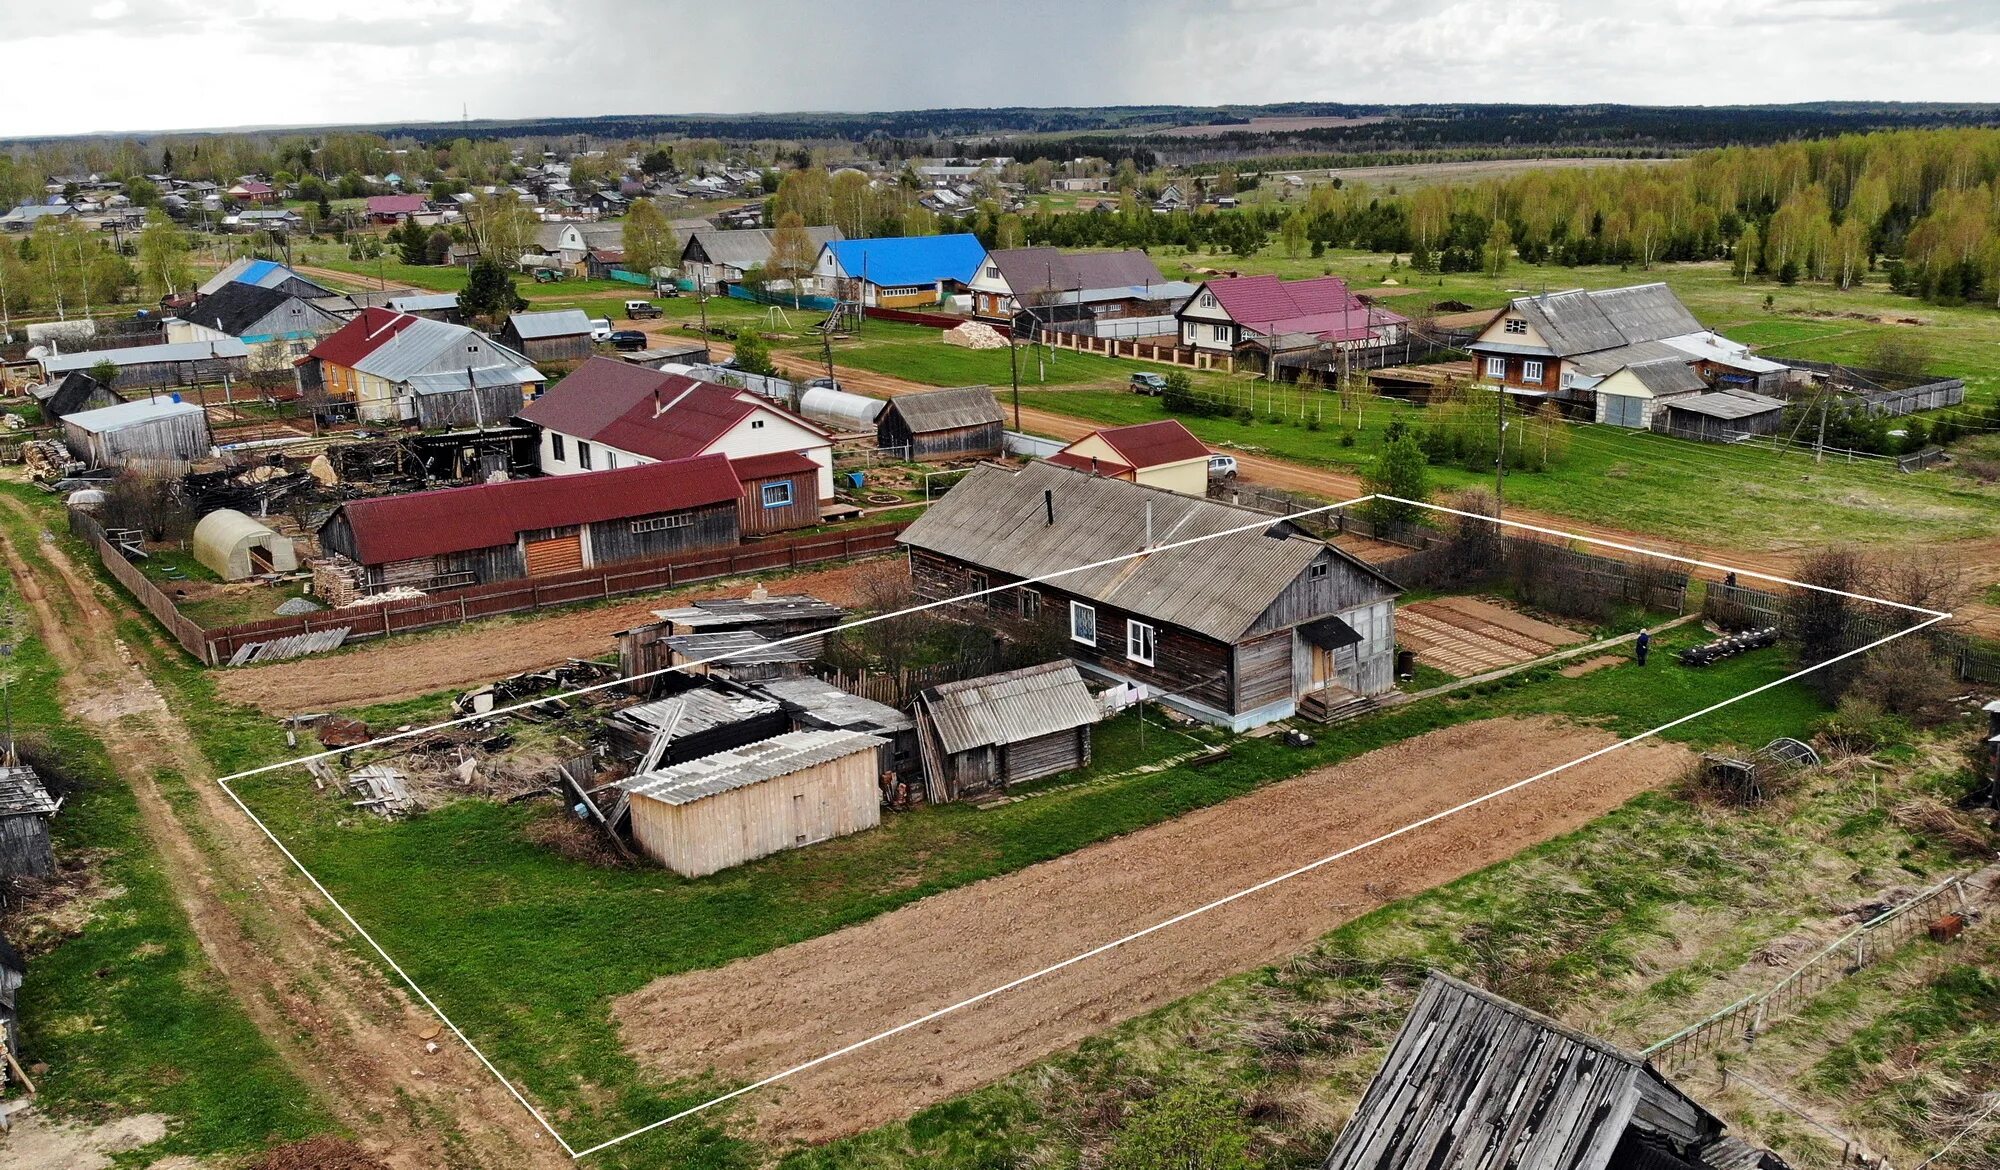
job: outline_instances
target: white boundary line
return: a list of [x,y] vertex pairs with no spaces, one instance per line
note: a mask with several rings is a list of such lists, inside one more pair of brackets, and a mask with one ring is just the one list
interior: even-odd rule
[[215,782],[321,895],[572,1159],[576,1161],[982,1002],[1106,952],[1465,811],[1609,753],[1863,653],[1944,620],[1952,614],[1689,557],[1384,494],[1372,494],[1172,542],[1038,576],[839,624],[829,629],[772,640],[772,646],[796,642],[1044,582],[1229,535],[1254,531],[1379,499],[1669,561],[1846,597],[1927,616],[1922,622],[1535,775],[1514,782],[1376,837],[1250,886],[1044,968],[585,1149],[574,1148],[236,793],[230,782],[404,740],[445,728],[486,720],[553,701],[623,686],[638,679],[685,671],[733,657],[737,651],[580,688],[376,738],[352,747],[328,750],[229,774]]

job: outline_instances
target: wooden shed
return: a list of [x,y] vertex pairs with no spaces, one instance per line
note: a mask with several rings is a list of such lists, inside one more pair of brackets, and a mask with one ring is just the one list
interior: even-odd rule
[[205,410],[200,405],[169,398],[134,402],[73,413],[62,419],[65,442],[72,454],[96,467],[152,467],[170,471],[182,470],[209,454],[213,442]]
[[1090,727],[1101,718],[1102,710],[1071,661],[1063,660],[939,686],[921,692],[916,705],[916,720],[929,801],[938,803],[1000,791],[1012,785],[1083,766],[1090,761]]
[[732,459],[731,464],[742,486],[739,519],[742,534],[748,536],[813,526],[821,521],[818,490],[819,465],[803,453],[792,451]]
[[775,678],[751,684],[750,690],[781,703],[797,729],[846,730],[877,736],[885,740],[877,764],[877,775],[888,774],[907,784],[920,783],[923,770],[914,719],[896,708],[847,691],[816,677],[795,676]]
[[1782,429],[1785,403],[1781,400],[1745,390],[1726,390],[1672,399],[1662,403],[1663,410],[1652,422],[1652,429],[1677,437],[1710,442],[1732,442],[1749,435],[1772,435]]
[[32,767],[18,765],[0,765],[0,881],[22,876],[49,877],[55,872],[48,822],[61,805],[51,797]]
[[522,312],[510,315],[500,334],[501,342],[535,362],[581,362],[591,357],[594,351],[591,319],[580,309]]
[[[21,1043],[18,1008],[18,992],[25,979],[25,962],[19,952],[4,936],[0,936],[0,1044],[20,1064]],[[0,1088],[8,1085],[11,1079],[10,1068],[6,1061],[0,1059]]]
[[895,396],[876,419],[877,445],[886,448],[908,448],[908,458],[918,462],[991,457],[1001,454],[1005,416],[989,387],[969,385]]
[[634,841],[647,855],[684,877],[702,877],[770,854],[862,831],[880,824],[880,797],[875,770],[882,739],[852,731],[814,731],[789,732],[760,742],[634,776],[618,783],[630,801],[630,830]]
[[791,730],[791,719],[776,699],[708,686],[694,686],[673,695],[619,710],[606,723],[615,743],[653,767],[669,766],[762,741]]

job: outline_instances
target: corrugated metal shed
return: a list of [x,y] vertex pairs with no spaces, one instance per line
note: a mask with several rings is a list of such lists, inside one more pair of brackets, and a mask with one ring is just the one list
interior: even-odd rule
[[982,384],[899,395],[888,403],[888,408],[898,414],[912,434],[919,435],[1004,422],[1005,416],[990,388]]
[[660,640],[678,655],[690,661],[714,662],[720,665],[764,663],[809,663],[812,657],[800,643],[775,644],[757,633],[745,630],[725,631],[668,635]]
[[765,741],[653,771],[618,782],[618,787],[633,796],[644,796],[675,806],[690,804],[712,796],[762,783],[803,769],[864,751],[874,751],[886,741],[860,732],[816,730],[785,733]]
[[768,679],[755,684],[753,688],[807,714],[814,723],[830,728],[861,731],[885,735],[914,729],[915,723],[908,715],[891,706],[848,692],[817,678]]
[[1014,743],[1099,722],[1103,713],[1072,662],[1063,660],[993,675],[941,685],[925,691],[922,700],[945,751],[954,754],[982,747]]
[[1785,407],[1784,401],[1747,391],[1731,390],[1710,393],[1676,400],[1667,404],[1671,409],[1723,420],[1737,420],[1781,410]]
[[650,734],[666,729],[673,738],[682,738],[779,712],[780,704],[775,700],[747,695],[725,694],[702,686],[671,697],[626,708],[616,713],[613,718],[630,723]]
[[1686,360],[1667,359],[1659,361],[1642,363],[1628,367],[1632,375],[1657,397],[1707,390],[1707,384]]
[[206,412],[198,404],[170,399],[136,401],[70,414],[64,420],[65,425],[74,426],[90,433],[103,434],[143,425],[163,419]]
[[580,309],[514,313],[508,318],[508,322],[517,336],[524,340],[536,340],[589,334],[593,328],[590,318]]
[[100,363],[108,361],[118,366],[145,365],[174,362],[188,362],[247,357],[249,351],[244,342],[236,338],[217,339],[88,351],[47,357],[39,360],[48,374],[64,373],[76,369],[88,370]]

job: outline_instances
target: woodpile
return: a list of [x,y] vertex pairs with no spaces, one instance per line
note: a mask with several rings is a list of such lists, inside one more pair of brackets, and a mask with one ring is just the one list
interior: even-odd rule
[[365,573],[362,566],[339,554],[321,557],[314,562],[312,570],[312,593],[324,599],[329,606],[340,607],[348,605],[366,592]]

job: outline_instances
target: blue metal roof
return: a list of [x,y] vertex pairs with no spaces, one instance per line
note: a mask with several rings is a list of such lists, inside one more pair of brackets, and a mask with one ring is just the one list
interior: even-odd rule
[[236,278],[236,282],[253,285],[260,285],[272,273],[282,267],[278,262],[267,260],[254,260]]
[[849,277],[864,277],[877,286],[923,285],[943,280],[971,282],[986,254],[976,236],[968,234],[830,241],[827,245],[843,273]]

